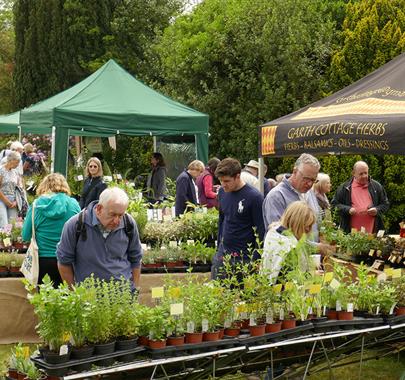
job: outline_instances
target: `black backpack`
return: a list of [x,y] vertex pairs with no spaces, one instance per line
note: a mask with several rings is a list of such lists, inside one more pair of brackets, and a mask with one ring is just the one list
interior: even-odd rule
[[[78,219],[76,223],[76,247],[81,236],[82,241],[86,241],[87,239],[87,232],[84,221],[84,216],[86,211],[85,207],[79,214]],[[134,236],[134,225],[131,220],[128,214],[126,212],[124,215],[124,229],[127,236],[129,240],[129,244],[131,242]]]

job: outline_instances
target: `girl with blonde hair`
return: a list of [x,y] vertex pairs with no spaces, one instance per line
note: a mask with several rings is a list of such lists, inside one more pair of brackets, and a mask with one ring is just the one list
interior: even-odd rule
[[[269,230],[265,238],[262,259],[262,271],[268,273],[271,282],[275,283],[285,260],[289,254],[297,245],[299,240],[304,236],[309,235],[316,220],[313,210],[304,201],[296,201],[289,205],[282,216],[279,223],[274,223],[269,226]],[[302,271],[309,270],[306,257],[300,257],[300,266]]]
[[107,187],[103,179],[103,171],[101,161],[96,157],[91,157],[88,161],[86,165],[85,172],[86,178],[83,187],[82,193],[80,199],[80,207],[83,209],[88,206],[92,202],[98,200],[100,195]]

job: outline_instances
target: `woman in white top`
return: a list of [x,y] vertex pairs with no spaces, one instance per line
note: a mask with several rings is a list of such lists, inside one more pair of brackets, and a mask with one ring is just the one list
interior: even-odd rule
[[16,218],[17,216],[16,187],[22,185],[21,177],[18,172],[17,168],[21,160],[21,155],[17,152],[11,151],[6,158],[6,162],[2,165],[0,165],[0,229],[10,222],[11,218]]
[[[282,216],[280,222],[271,224],[265,238],[262,259],[262,272],[268,274],[271,283],[275,283],[286,258],[291,251],[297,246],[299,240],[306,234],[311,233],[312,227],[316,220],[313,210],[308,206],[306,202],[300,201],[296,201],[289,205]],[[304,271],[310,269],[306,257],[303,253],[299,260],[300,269]]]

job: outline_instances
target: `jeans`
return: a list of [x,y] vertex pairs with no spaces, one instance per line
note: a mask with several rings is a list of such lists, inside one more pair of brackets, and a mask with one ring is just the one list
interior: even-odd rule
[[2,228],[7,224],[9,223],[12,218],[16,219],[17,217],[17,208],[8,208],[5,204],[4,202],[0,201],[0,228]]

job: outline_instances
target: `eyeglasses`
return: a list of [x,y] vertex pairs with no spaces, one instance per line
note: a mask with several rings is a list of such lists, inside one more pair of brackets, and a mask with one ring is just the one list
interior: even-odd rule
[[96,165],[89,165],[89,168],[98,168],[98,166]]
[[308,183],[315,183],[317,182],[317,178],[313,178],[304,176],[304,175],[301,170],[298,169],[298,171],[301,175],[303,180],[304,181]]

